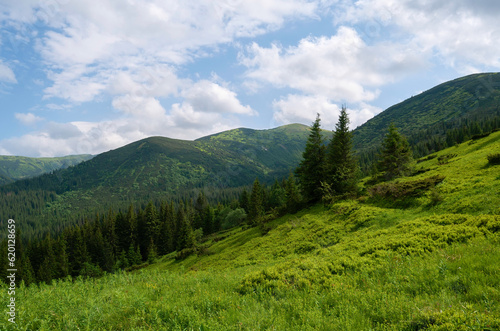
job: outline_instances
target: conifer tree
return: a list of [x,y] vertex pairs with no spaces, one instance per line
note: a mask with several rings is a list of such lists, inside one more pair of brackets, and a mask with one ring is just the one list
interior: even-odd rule
[[302,156],[302,160],[296,170],[303,195],[307,203],[314,203],[319,201],[322,195],[321,188],[321,181],[323,181],[325,176],[324,166],[325,158],[325,148],[321,134],[320,123],[320,116],[318,113],[316,119],[311,127],[310,134],[305,149]]
[[158,215],[157,210],[153,203],[149,202],[144,212],[144,219],[146,234],[146,238],[148,246],[151,239],[155,243],[155,247],[158,241],[158,237],[160,226],[159,218]]
[[56,257],[56,278],[64,278],[70,274],[70,268],[69,257],[67,251],[67,242],[63,234],[58,240],[55,246],[55,251],[57,252]]
[[51,280],[55,278],[56,274],[56,265],[55,261],[56,261],[53,248],[54,244],[49,234],[44,241],[45,254],[44,255],[45,257],[38,271],[38,279],[50,285]]
[[268,203],[268,207],[271,208],[279,208],[286,204],[286,192],[284,188],[276,179],[272,186],[269,194]]
[[253,225],[259,224],[264,214],[263,199],[263,191],[258,178],[254,181],[250,197],[249,206],[248,221]]
[[176,239],[177,237],[176,249],[179,251],[185,248],[191,248],[194,244],[193,230],[190,223],[183,203],[178,205],[177,218],[177,232]]
[[158,256],[157,249],[155,244],[152,238],[151,237],[150,243],[148,248],[147,257],[148,255],[147,259],[149,263],[154,263],[154,262]]
[[354,192],[356,188],[357,163],[352,150],[352,134],[349,130],[349,120],[346,107],[342,106],[341,112],[330,142],[327,148],[326,165],[326,183],[329,184],[336,195],[340,195]]
[[285,203],[286,211],[290,213],[296,213],[301,207],[301,198],[299,190],[296,184],[296,181],[293,173],[290,173],[288,178],[285,182],[285,189],[286,201]]
[[244,188],[239,198],[239,206],[244,209],[244,210],[248,215],[249,209],[249,201],[250,199],[248,191]]
[[[115,231],[117,238],[117,253],[123,250],[127,250],[130,245],[131,241],[131,235],[130,222],[129,220],[131,216],[125,215],[121,212],[116,216],[115,227]],[[129,213],[133,212],[132,206],[129,207]]]
[[36,283],[36,278],[35,273],[30,261],[29,256],[25,255],[26,256],[23,256],[20,262],[20,279],[24,282],[27,287],[31,284]]
[[379,170],[384,172],[384,176],[387,181],[397,177],[409,174],[410,170],[410,164],[412,160],[412,152],[409,144],[406,138],[399,133],[395,125],[391,123],[388,129],[388,133],[386,135],[382,144],[382,149],[378,166]]

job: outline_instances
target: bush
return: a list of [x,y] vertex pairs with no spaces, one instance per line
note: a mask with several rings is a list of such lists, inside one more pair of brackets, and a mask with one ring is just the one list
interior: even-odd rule
[[243,223],[247,216],[243,208],[237,208],[237,209],[230,211],[224,219],[222,226],[223,229],[229,229],[237,226]]
[[444,176],[437,175],[435,176],[429,177],[421,180],[409,181],[398,183],[399,182],[391,183],[385,183],[381,184],[368,188],[369,194],[373,197],[388,198],[394,200],[410,197],[417,197],[422,195],[426,191],[432,188],[436,185],[444,180]]
[[491,154],[487,156],[487,157],[489,164],[494,165],[500,165],[500,153],[496,153],[498,154]]
[[470,138],[473,140],[477,140],[488,136],[492,133],[490,132],[485,132],[487,133],[477,134],[474,135]]
[[418,159],[416,162],[419,163],[433,159],[437,157],[437,155],[435,154],[431,154],[433,155],[430,155],[426,157]]
[[177,260],[182,260],[186,258],[195,252],[195,249],[193,248],[185,248],[180,251],[176,253],[175,258]]
[[441,165],[448,163],[450,159],[451,159],[457,156],[457,154],[451,153],[453,154],[449,154],[443,155],[438,157],[438,164]]

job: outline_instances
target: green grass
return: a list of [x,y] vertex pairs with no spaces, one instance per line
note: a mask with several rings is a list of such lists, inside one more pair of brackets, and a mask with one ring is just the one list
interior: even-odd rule
[[[437,157],[417,164],[430,171],[398,181],[414,181],[438,175],[446,177],[435,189],[416,197],[387,200],[365,198],[339,202],[327,207],[317,206],[279,218],[267,224],[270,229],[264,236],[258,228],[237,227],[208,237],[199,256],[193,255],[181,261],[174,259],[175,253],[163,257],[156,263],[135,272],[114,274],[91,280],[78,279],[55,282],[51,285],[20,287],[16,292],[18,330],[335,330],[500,330],[500,221],[499,166],[488,165],[487,155],[497,153],[500,148],[500,131],[487,137],[439,152],[437,155],[457,154],[442,165]],[[15,330],[2,318],[0,329]],[[7,300],[7,291],[4,285],[0,290],[3,303]],[[433,198],[433,194],[441,195],[439,201]]]

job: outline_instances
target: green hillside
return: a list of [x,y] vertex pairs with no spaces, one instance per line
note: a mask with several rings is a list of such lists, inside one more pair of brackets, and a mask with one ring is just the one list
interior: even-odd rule
[[6,156],[0,155],[0,185],[2,185],[12,181],[33,177],[59,169],[64,169],[90,159],[94,156],[91,155],[75,155],[62,157],[46,158],[33,158],[18,156]]
[[[500,131],[488,136],[456,145],[417,162],[418,175],[371,187],[364,179],[365,194],[356,200],[341,201],[327,206],[317,205],[294,214],[275,219],[262,228],[242,226],[211,235],[198,245],[197,253],[177,260],[175,253],[162,257],[155,263],[133,272],[122,272],[97,279],[60,280],[50,285],[20,287],[16,292],[18,329],[47,330],[60,329],[155,330],[500,330],[500,193],[500,166],[489,164],[486,156],[500,153]],[[412,191],[419,183],[437,176],[442,179],[435,188]],[[2,284],[1,300],[7,300],[7,286]],[[2,330],[8,326],[4,318],[0,323]]]
[[[30,234],[35,228],[40,231],[57,221],[62,226],[68,219],[70,223],[98,212],[106,212],[110,207],[127,208],[130,203],[154,201],[158,199],[174,198],[179,199],[188,197],[202,187],[213,200],[221,198],[219,192],[229,189],[249,185],[258,177],[263,183],[287,176],[299,163],[308,133],[308,126],[294,124],[268,130],[235,129],[192,141],[186,141],[160,137],[147,138],[96,156],[90,160],[75,166],[31,179],[21,180],[0,188],[0,194],[2,198],[1,219],[16,218],[30,226],[26,233]],[[27,201],[33,201],[32,208],[25,208]],[[227,200],[235,197],[228,191]]]
[[423,145],[435,143],[437,138],[442,145],[446,143],[447,134],[450,130],[469,125],[473,122],[481,124],[487,120],[497,119],[496,121],[500,127],[500,73],[482,73],[467,76],[443,83],[426,91],[412,97],[387,109],[356,129],[353,136],[354,147],[360,154],[371,151],[379,146],[388,126],[392,122],[399,128],[400,132],[408,137],[411,143]]

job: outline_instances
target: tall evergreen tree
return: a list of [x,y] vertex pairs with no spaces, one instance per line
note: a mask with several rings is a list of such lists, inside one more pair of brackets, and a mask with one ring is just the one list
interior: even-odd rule
[[285,205],[286,207],[286,211],[290,213],[296,213],[301,207],[301,198],[299,190],[296,184],[296,180],[293,174],[294,173],[290,173],[288,178],[285,182],[285,189],[286,201]]
[[302,155],[302,159],[296,171],[305,200],[309,203],[314,203],[319,201],[322,195],[321,186],[321,181],[323,181],[325,176],[325,148],[321,134],[320,121],[320,116],[318,113],[316,120],[313,122],[305,149]]
[[354,192],[356,188],[356,181],[358,166],[352,150],[352,134],[349,129],[349,120],[346,107],[342,106],[341,112],[330,142],[327,148],[326,167],[326,183],[330,184],[335,194],[340,195]]
[[254,182],[250,196],[249,207],[248,220],[250,224],[254,225],[259,224],[264,214],[263,190],[258,179],[258,177]]
[[388,129],[388,132],[385,137],[382,144],[382,148],[378,165],[378,169],[384,172],[384,176],[387,181],[397,177],[409,174],[410,170],[410,164],[413,158],[411,149],[406,137],[399,133],[395,125],[391,123]]
[[247,214],[249,211],[249,199],[250,199],[248,191],[244,188],[239,198],[239,206],[244,209],[244,210]]

